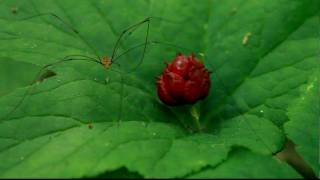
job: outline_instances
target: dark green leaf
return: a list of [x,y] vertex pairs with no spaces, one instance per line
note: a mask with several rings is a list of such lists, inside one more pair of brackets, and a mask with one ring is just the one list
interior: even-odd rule
[[[96,63],[80,61],[64,62],[48,68],[54,75],[30,85],[25,83],[25,78],[12,78],[6,90],[11,92],[0,97],[0,177],[53,177],[68,178],[91,177],[123,168],[146,177],[168,178],[183,177],[207,167],[224,167],[218,173],[229,172],[234,168],[241,169],[240,165],[235,163],[236,168],[224,163],[239,161],[228,155],[232,146],[244,146],[253,152],[239,152],[247,155],[250,163],[266,159],[273,165],[272,155],[283,148],[285,137],[281,126],[289,119],[286,112],[288,106],[299,94],[299,88],[305,84],[318,62],[319,11],[320,1],[314,0],[286,0],[278,1],[260,0],[192,1],[175,0],[153,1],[104,1],[100,0],[88,1],[64,0],[32,1],[2,0],[0,6],[0,58],[14,69],[15,64],[26,64],[37,67],[56,62],[67,55],[80,54],[93,57],[100,56],[111,56],[116,39],[125,28],[150,16],[163,18],[168,20],[152,19],[150,27],[150,39],[188,48],[202,57],[207,67],[212,71],[212,85],[210,96],[200,103],[200,122],[204,129],[202,133],[190,133],[188,128],[183,125],[193,121],[188,107],[168,107],[161,103],[156,94],[155,77],[159,75],[165,66],[164,62],[172,60],[177,52],[190,53],[184,49],[158,44],[148,46],[143,63],[133,73],[124,75],[111,70],[130,69],[138,64],[142,50],[128,54],[119,60],[120,67],[113,65],[108,70]],[[121,43],[119,52],[145,41],[146,28],[146,23]],[[22,21],[19,19],[52,11],[79,31],[78,35],[54,17],[43,16]],[[297,174],[281,164],[271,177],[291,177]],[[24,75],[27,79],[37,73],[37,69],[26,67],[29,71]],[[11,71],[4,76],[18,77],[16,71]],[[210,177],[212,173],[203,173],[206,177]],[[235,172],[234,177],[241,176]]]

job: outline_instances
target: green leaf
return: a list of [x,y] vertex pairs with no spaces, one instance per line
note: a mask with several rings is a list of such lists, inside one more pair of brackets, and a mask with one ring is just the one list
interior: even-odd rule
[[[213,7],[211,17],[221,17],[209,26],[208,36],[211,43],[208,44],[207,52],[208,56],[208,65],[215,69],[213,76],[213,86],[210,99],[206,103],[204,107],[205,117],[209,121],[214,117],[221,117],[222,120],[231,118],[245,113],[254,114],[267,118],[280,127],[287,121],[286,110],[291,100],[299,94],[299,87],[305,83],[312,71],[318,63],[319,48],[318,44],[319,38],[319,16],[315,14],[318,11],[319,1],[283,1],[279,2],[259,1],[230,1],[230,3],[222,3]],[[243,40],[249,31],[252,35],[248,39],[247,44],[243,44]],[[215,106],[214,110],[210,109]]]
[[[7,58],[3,58],[1,59],[0,60],[0,96],[2,96],[10,92],[16,88],[21,87],[23,87],[31,83],[32,79],[36,76],[35,71],[36,73],[39,69],[40,68],[34,65],[22,62],[18,62],[13,60],[8,61]],[[14,72],[14,71],[19,73],[11,73]]]
[[318,163],[319,155],[319,143],[318,138],[319,134],[319,130],[318,126],[320,114],[319,88],[319,73],[315,73],[310,82],[304,87],[301,90],[302,95],[296,100],[291,103],[288,110],[288,114],[290,121],[286,123],[284,128],[290,139],[295,143],[297,150],[302,156],[311,166],[313,168],[314,172],[318,173],[320,169],[319,162]]
[[253,153],[245,149],[238,148],[234,148],[230,153],[229,158],[224,162],[214,168],[210,167],[205,169],[199,173],[196,173],[188,178],[194,178],[198,179],[211,177],[209,178],[265,178],[301,178],[301,176],[291,168],[288,164],[284,163],[273,157],[266,156]]
[[[165,178],[185,177],[194,173],[201,173],[206,166],[212,169],[223,167],[222,173],[231,171],[235,168],[242,169],[229,151],[235,146],[243,146],[251,152],[240,152],[253,163],[266,159],[270,160],[272,155],[281,150],[285,142],[285,135],[281,126],[289,120],[286,111],[288,106],[299,94],[299,88],[305,84],[317,64],[316,60],[318,55],[319,1],[313,0],[253,1],[230,0],[222,1],[163,1],[80,1],[72,0],[32,1],[2,0],[0,6],[0,57],[2,62],[11,65],[10,69],[19,64],[28,70],[25,76],[18,71],[6,72],[4,79],[11,77],[12,84],[4,88],[8,93],[0,96],[0,177],[4,178],[41,177],[70,178],[93,177],[125,168],[130,172],[139,174],[144,177]],[[161,44],[153,44],[148,46],[143,63],[131,74],[120,74],[116,71],[130,69],[138,65],[143,47],[119,59],[120,67],[113,65],[107,70],[99,64],[86,61],[72,61],[56,64],[48,68],[47,72],[53,72],[51,76],[45,75],[37,79],[39,83],[26,84],[24,78],[34,80],[32,76],[38,73],[38,67],[57,62],[67,55],[80,54],[92,57],[110,57],[118,37],[125,28],[150,16],[164,18],[152,18],[150,26],[149,39],[185,47],[203,55],[206,66],[213,71],[211,79],[213,83],[209,97],[200,103],[199,120],[204,133],[191,132],[187,126],[192,124],[192,115],[187,107],[169,107],[160,102],[156,94],[155,79],[163,70],[165,61],[171,61],[177,52],[191,53],[187,50]],[[144,42],[146,34],[146,24],[144,24],[120,43],[119,53],[133,46]],[[81,33],[76,34],[60,21],[51,16],[21,19],[49,11],[56,14]],[[291,177],[297,174],[286,166],[280,165],[271,177]],[[16,14],[12,13],[12,9],[16,9]],[[208,178],[212,175],[204,173]]]

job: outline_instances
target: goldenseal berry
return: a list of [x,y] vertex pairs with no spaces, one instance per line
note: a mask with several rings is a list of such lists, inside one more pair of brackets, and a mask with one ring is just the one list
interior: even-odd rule
[[162,102],[168,105],[174,106],[188,104],[193,104],[199,100],[203,99],[208,95],[211,84],[209,71],[205,67],[201,61],[196,58],[193,54],[188,56],[188,57],[180,53],[179,53],[173,61],[172,63],[168,64],[162,74],[159,78],[157,82],[157,89],[158,95]]

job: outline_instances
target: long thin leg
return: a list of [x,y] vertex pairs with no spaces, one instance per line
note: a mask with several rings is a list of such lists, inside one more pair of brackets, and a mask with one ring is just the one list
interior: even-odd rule
[[147,29],[146,34],[145,41],[143,49],[142,56],[141,56],[139,61],[135,68],[133,68],[133,71],[130,71],[126,73],[130,73],[136,70],[142,63],[144,59],[146,50],[147,48],[148,41],[149,35],[150,24],[150,20],[148,21],[147,22]]
[[53,13],[49,12],[50,13],[41,13],[24,18],[20,19],[17,20],[19,21],[23,21],[28,20],[39,17],[45,16],[49,16],[53,17],[59,21],[63,24],[78,36],[90,49],[93,52],[97,59],[99,59],[101,61],[100,55],[99,57],[97,50],[82,36],[78,30],[77,30],[70,24],[65,21],[57,15]]
[[[149,35],[150,23],[152,19],[157,19],[161,21],[164,21],[170,23],[175,23],[177,24],[182,23],[182,22],[171,20],[159,17],[151,16],[150,16],[139,22],[128,27],[122,31],[117,40],[114,47],[112,52],[111,61],[113,62],[117,52],[118,48],[119,45],[121,40],[126,34],[130,34],[138,28],[145,23],[147,23],[147,30],[145,40],[146,43],[148,41]],[[145,50],[146,50],[146,46],[145,45],[143,54],[141,58],[143,61]]]
[[118,120],[118,124],[119,126],[122,120],[123,103],[124,85],[124,77],[122,73],[120,73],[120,77],[121,81],[120,86],[120,102],[119,107]]
[[[117,41],[115,46],[114,47],[113,53],[111,59],[112,63],[114,63],[122,56],[139,47],[143,46],[143,51],[138,63],[131,71],[127,72],[128,74],[134,72],[142,63],[144,59],[146,50],[147,49],[147,45],[152,43],[156,44],[160,44],[182,48],[182,47],[168,43],[164,43],[157,41],[148,41],[149,37],[150,25],[150,19],[153,18],[157,18],[163,20],[165,20],[164,19],[156,17],[149,17],[144,20],[127,28],[122,32]],[[116,55],[117,48],[119,44],[122,37],[127,33],[129,33],[133,31],[141,25],[145,23],[147,23],[147,29],[146,33],[145,42],[137,45],[129,49],[117,56]],[[168,21],[170,20],[166,20],[164,21]],[[186,49],[185,47],[184,49]]]
[[142,21],[130,26],[122,31],[117,40],[114,47],[112,53],[111,60],[113,63],[113,59],[116,55],[117,50],[121,40],[125,34],[132,31],[133,29],[134,31],[136,27],[138,27],[146,22],[149,22],[150,21],[150,17],[147,18]]
[[[132,47],[131,47],[117,56],[115,57],[114,58],[114,62],[116,62],[116,60],[120,58],[124,55],[138,48],[143,46],[144,48],[145,46],[150,44],[150,45],[154,44],[157,45],[161,45],[173,47],[180,49],[182,49],[192,52],[192,50],[187,48],[170,43],[166,42],[154,41],[150,40],[152,41],[147,41],[143,43],[138,44]],[[141,64],[142,59],[143,61],[143,56],[140,60],[140,63],[136,66],[129,72],[131,72],[135,71]]]
[[[114,60],[119,45],[121,40],[125,34],[129,32],[129,33],[133,31],[138,27],[143,24],[147,22],[148,24],[147,32],[145,40],[144,51],[141,59],[139,60],[142,61],[144,56],[147,44],[149,34],[150,18],[146,18],[146,19],[131,26],[130,26],[124,30],[122,32],[118,38],[115,44],[112,54],[111,59],[111,63],[116,63]],[[119,126],[122,119],[123,103],[124,84],[124,77],[122,72],[120,70],[120,76],[121,80],[120,85],[120,101],[118,119],[118,124]],[[140,61],[139,64],[141,63]]]
[[[36,75],[36,76],[32,81],[30,84],[30,86],[27,91],[26,91],[22,97],[10,112],[8,112],[5,116],[0,119],[0,121],[7,119],[15,112],[24,101],[28,94],[29,95],[32,91],[34,86],[31,85],[37,82],[40,76],[44,70],[50,67],[61,63],[73,61],[84,61],[93,62],[97,64],[102,65],[97,59],[88,56],[80,55],[69,55],[67,56],[66,56],[60,60],[57,61],[46,65],[42,67]],[[71,58],[73,57],[83,57],[81,58]]]

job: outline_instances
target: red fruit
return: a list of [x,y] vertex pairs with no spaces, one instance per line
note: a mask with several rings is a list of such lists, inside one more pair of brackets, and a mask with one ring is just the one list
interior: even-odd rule
[[210,74],[208,70],[204,67],[203,63],[196,58],[193,54],[187,57],[180,53],[175,58],[172,63],[168,64],[160,77],[157,83],[158,95],[165,104],[174,106],[178,105],[189,104],[193,104],[199,100],[204,98],[208,95],[211,83],[210,78]]

